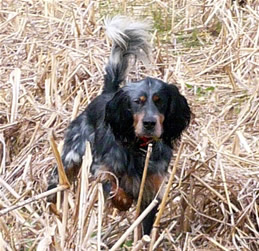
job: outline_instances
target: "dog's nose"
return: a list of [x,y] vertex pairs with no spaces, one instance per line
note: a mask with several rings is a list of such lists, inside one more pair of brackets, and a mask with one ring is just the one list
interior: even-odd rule
[[143,125],[145,129],[150,130],[154,129],[154,128],[156,124],[156,119],[154,118],[148,118],[143,120]]

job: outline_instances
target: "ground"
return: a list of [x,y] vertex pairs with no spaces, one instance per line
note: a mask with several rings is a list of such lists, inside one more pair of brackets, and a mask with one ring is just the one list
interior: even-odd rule
[[[0,2],[0,42],[0,74],[0,245],[0,250],[109,250],[134,221],[135,207],[123,215],[106,209],[103,203],[101,187],[91,179],[87,172],[81,178],[83,186],[78,185],[76,194],[72,189],[68,197],[68,207],[58,208],[55,214],[46,201],[45,194],[48,176],[57,161],[50,143],[54,139],[61,149],[65,130],[70,121],[87,106],[92,99],[100,92],[103,81],[104,67],[110,52],[110,43],[106,37],[103,22],[105,17],[120,14],[140,19],[148,19],[152,24],[153,59],[147,68],[138,62],[129,75],[128,81],[151,76],[176,84],[189,101],[193,114],[191,125],[182,138],[183,150],[179,152],[179,144],[175,147],[170,174],[178,152],[180,156],[167,204],[161,219],[158,238],[153,250],[242,250],[259,250],[259,57],[259,1],[215,1],[211,0],[177,1],[95,1],[15,0]],[[134,248],[132,232],[121,245],[121,250],[130,250]],[[90,160],[88,156],[85,162],[86,168]]]

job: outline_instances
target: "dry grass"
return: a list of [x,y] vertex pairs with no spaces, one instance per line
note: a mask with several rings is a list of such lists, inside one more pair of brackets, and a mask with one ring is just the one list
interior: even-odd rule
[[259,250],[259,29],[259,1],[247,0],[247,5],[240,6],[237,1],[224,0],[220,1],[207,0],[201,1],[120,1],[73,1],[35,0],[25,1],[0,1],[0,39],[1,43],[0,62],[0,214],[0,250],[110,250],[125,232],[130,232],[124,243],[124,250],[140,250],[151,241],[147,238],[133,247],[133,234],[129,228],[134,221],[134,208],[124,214],[105,210],[102,197],[102,187],[96,182],[90,182],[88,175],[89,159],[85,159],[81,177],[76,193],[66,193],[63,209],[55,214],[50,212],[49,207],[44,199],[48,175],[56,161],[50,145],[49,132],[54,130],[57,143],[61,144],[66,126],[101,90],[104,65],[111,49],[103,30],[103,16],[108,14],[125,13],[138,17],[147,17],[154,21],[153,42],[153,64],[146,70],[139,63],[128,79],[137,79],[150,75],[171,82],[177,81],[179,87],[189,101],[194,115],[191,125],[183,139],[184,145],[171,190],[161,219],[158,238],[154,243],[153,250]]

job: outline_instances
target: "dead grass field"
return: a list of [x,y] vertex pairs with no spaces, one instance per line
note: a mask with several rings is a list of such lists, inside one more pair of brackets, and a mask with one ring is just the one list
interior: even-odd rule
[[[59,204],[57,214],[51,213],[45,197],[48,175],[56,162],[50,143],[51,131],[55,133],[55,140],[61,147],[65,129],[69,123],[100,91],[103,80],[104,66],[111,50],[103,28],[103,18],[107,15],[124,14],[140,18],[149,18],[153,23],[152,39],[153,45],[153,62],[147,69],[138,62],[128,79],[139,79],[148,75],[170,82],[176,82],[181,91],[187,98],[194,114],[191,125],[182,138],[184,144],[171,190],[160,224],[158,239],[150,249],[157,250],[259,250],[259,2],[255,0],[239,1],[188,0],[140,1],[101,1],[79,0],[71,1],[39,0],[1,0],[0,5],[0,202],[0,250],[110,250],[134,221],[134,207],[125,214],[109,211],[103,204],[101,186],[89,180],[87,169],[90,160],[86,159],[84,165],[86,172],[82,173],[82,187],[78,186],[76,194],[69,191],[68,200],[61,211]],[[119,250],[148,250],[148,243],[143,247],[134,246],[130,233]],[[175,148],[172,166],[179,148]]]

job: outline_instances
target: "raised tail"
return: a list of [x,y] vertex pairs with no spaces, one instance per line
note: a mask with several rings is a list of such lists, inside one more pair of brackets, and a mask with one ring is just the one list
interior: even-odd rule
[[104,81],[104,85],[103,92],[115,92],[118,90],[120,82],[124,81],[128,72],[129,64],[129,60],[131,56],[134,56],[136,61],[138,59],[146,63],[150,60],[150,53],[151,47],[149,43],[149,32],[150,26],[147,22],[142,22],[134,21],[127,17],[121,16],[116,16],[111,19],[105,19],[106,32],[107,36],[112,40],[112,49],[110,57],[105,69],[106,73]]

